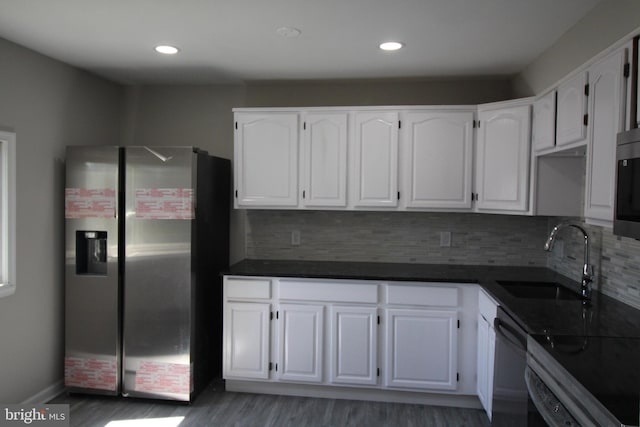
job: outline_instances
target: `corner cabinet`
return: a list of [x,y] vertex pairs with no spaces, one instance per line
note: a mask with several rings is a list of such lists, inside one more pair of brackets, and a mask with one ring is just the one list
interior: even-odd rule
[[479,399],[489,418],[491,421],[492,415],[493,385],[495,354],[495,331],[493,326],[497,311],[498,304],[482,290],[480,290],[478,300],[478,333],[477,337],[478,341],[477,376],[477,392]]
[[235,207],[259,207],[290,208],[298,206],[298,114],[289,112],[259,113],[261,114],[243,113],[236,113],[235,118],[234,148],[235,168]]
[[477,137],[476,166],[476,211],[514,212],[525,213],[529,210],[530,140],[531,122],[531,100],[527,99],[523,105],[508,103],[485,104],[479,107],[478,116],[479,121]]
[[426,209],[456,209],[469,210],[471,206],[473,151],[473,131],[474,111],[442,111],[434,110],[432,111],[413,111],[404,113],[402,117],[401,141],[402,147],[401,171],[404,175],[401,196],[401,204],[409,209],[419,208]]

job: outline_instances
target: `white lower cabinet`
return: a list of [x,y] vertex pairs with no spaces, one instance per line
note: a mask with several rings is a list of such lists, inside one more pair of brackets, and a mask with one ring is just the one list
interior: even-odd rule
[[447,310],[386,309],[385,314],[386,322],[386,365],[385,386],[392,387],[437,390],[456,390],[457,380],[457,311]]
[[497,309],[497,304],[481,290],[479,293],[478,332],[477,337],[478,341],[477,370],[477,395],[489,418],[492,418],[493,381],[494,373],[495,351],[495,331],[493,325]]
[[279,379],[292,381],[321,382],[323,378],[322,374],[323,360],[323,344],[324,306],[318,305],[286,304],[279,304],[277,324],[280,341],[279,352],[280,356],[278,365]]
[[491,420],[492,404],[493,371],[495,348],[495,330],[491,327],[486,319],[479,315],[478,318],[478,342],[477,391],[479,399],[490,419]]
[[238,378],[265,379],[269,378],[270,321],[270,303],[259,303],[229,302],[225,301],[224,308],[224,351],[223,373],[226,378]]
[[377,381],[377,308],[372,307],[331,306],[330,354],[331,372],[330,382],[338,384],[369,385],[375,385]]
[[476,285],[448,283],[416,283],[400,282],[384,283],[362,280],[347,280],[226,276],[224,280],[223,373],[231,390],[240,383],[250,388],[236,391],[256,391],[255,387],[279,387],[265,390],[283,390],[287,393],[324,393],[332,387],[344,397],[365,399],[376,393],[400,396],[412,391],[416,399],[428,398],[424,391],[441,399],[444,392],[448,398],[471,399],[475,393],[477,331],[475,327],[478,293]]

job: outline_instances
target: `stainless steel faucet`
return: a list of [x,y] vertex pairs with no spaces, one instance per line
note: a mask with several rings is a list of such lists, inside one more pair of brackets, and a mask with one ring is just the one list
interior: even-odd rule
[[560,223],[553,228],[544,246],[544,251],[552,251],[555,241],[557,235],[560,230],[565,227],[572,227],[581,231],[584,237],[584,264],[583,266],[581,283],[580,294],[583,299],[587,300],[591,299],[593,275],[594,275],[593,266],[589,263],[590,255],[589,236],[586,230],[581,226],[576,223]]

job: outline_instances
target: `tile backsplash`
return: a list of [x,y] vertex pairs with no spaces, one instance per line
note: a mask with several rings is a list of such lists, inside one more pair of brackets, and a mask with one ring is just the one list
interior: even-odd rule
[[[548,224],[547,217],[531,217],[462,213],[378,212],[334,211],[283,211],[249,210],[247,216],[246,250],[248,258],[257,259],[329,260],[394,262],[411,263],[488,264],[518,266],[546,266],[547,255],[542,248],[545,240]],[[441,232],[451,232],[451,247],[440,247]],[[299,231],[301,243],[297,246],[292,245],[292,231]]]
[[[558,237],[558,243],[551,254],[543,251],[542,247],[552,226],[569,218],[534,217],[461,213],[322,211],[247,210],[246,250],[247,258],[254,259],[369,261],[411,263],[435,263],[476,265],[547,266],[579,282],[583,261],[583,239],[577,231],[571,228],[562,230]],[[614,236],[609,229],[583,224],[591,236],[591,262],[595,267],[595,287],[603,293],[640,309],[640,241]],[[451,232],[451,247],[440,247],[441,232]],[[299,232],[299,245],[292,245],[293,231]]]
[[[603,293],[634,307],[640,309],[640,242],[632,239],[613,235],[611,229],[590,225],[578,221],[589,233],[591,241],[591,262],[595,267],[595,288]],[[558,238],[562,240],[562,249],[556,245],[548,260],[548,266],[566,276],[578,281],[581,277],[582,266],[584,261],[584,243],[581,235],[577,230],[565,229],[559,232]],[[568,218],[551,218],[548,231],[558,222],[568,220]]]

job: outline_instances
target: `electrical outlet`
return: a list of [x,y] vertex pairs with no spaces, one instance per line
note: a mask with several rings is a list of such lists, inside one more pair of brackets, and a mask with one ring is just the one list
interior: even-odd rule
[[298,230],[293,230],[291,233],[291,245],[294,246],[299,246],[300,244],[300,231]]
[[440,247],[450,247],[451,245],[451,232],[449,231],[443,231],[441,232],[440,233]]

